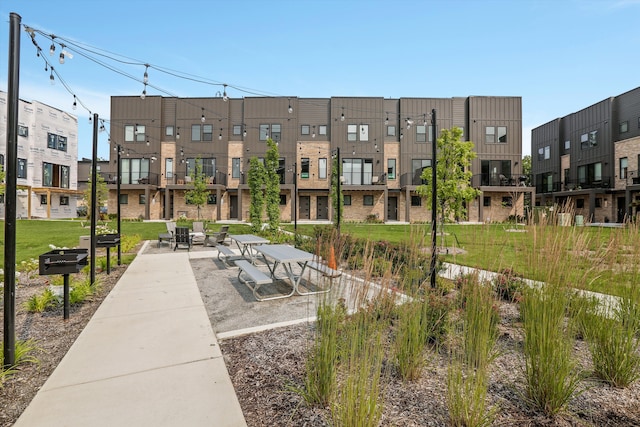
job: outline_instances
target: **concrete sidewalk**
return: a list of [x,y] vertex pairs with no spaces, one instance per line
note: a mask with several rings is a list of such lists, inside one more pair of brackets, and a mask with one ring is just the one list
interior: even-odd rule
[[101,305],[69,351],[14,426],[93,426],[247,426],[196,283],[189,259],[194,253],[180,252],[145,254],[144,247]]

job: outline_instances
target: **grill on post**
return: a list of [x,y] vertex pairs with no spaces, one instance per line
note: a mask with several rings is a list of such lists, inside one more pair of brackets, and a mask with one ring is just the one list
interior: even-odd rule
[[120,234],[116,233],[110,234],[102,234],[96,235],[96,248],[106,248],[107,264],[107,274],[110,274],[110,248],[120,245]]
[[39,256],[39,275],[49,275],[62,274],[64,279],[64,319],[69,319],[69,274],[77,273],[81,271],[83,267],[87,265],[88,252],[87,249],[55,249]]

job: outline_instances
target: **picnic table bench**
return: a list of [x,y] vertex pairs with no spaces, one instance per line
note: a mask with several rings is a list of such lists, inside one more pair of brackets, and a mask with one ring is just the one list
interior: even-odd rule
[[236,260],[235,264],[239,269],[238,280],[252,290],[254,296],[258,301],[262,301],[287,297],[288,295],[279,295],[272,297],[263,297],[258,294],[258,290],[261,285],[273,283],[273,279],[263,272],[250,262],[244,259]]
[[239,260],[244,256],[236,254],[233,250],[226,246],[222,244],[218,244],[215,246],[218,251],[218,260],[225,264],[225,266],[229,267],[231,266],[230,261],[234,261]]

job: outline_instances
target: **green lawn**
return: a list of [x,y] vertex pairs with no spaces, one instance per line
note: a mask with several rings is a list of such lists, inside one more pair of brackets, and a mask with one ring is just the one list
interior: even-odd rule
[[[550,265],[559,265],[562,270],[562,279],[576,286],[613,294],[620,294],[620,288],[633,285],[637,280],[635,268],[630,269],[624,266],[640,264],[640,249],[637,249],[638,233],[636,228],[624,229],[589,227],[521,227],[527,232],[509,232],[512,226],[507,224],[475,225],[448,224],[437,238],[437,245],[462,248],[465,254],[442,256],[446,261],[494,271],[508,268],[525,277],[538,280],[548,280],[558,274],[549,275]],[[65,221],[29,220],[17,220],[16,259],[17,263],[40,255],[51,250],[50,245],[61,247],[77,247],[80,236],[89,235],[90,221],[69,220]],[[383,240],[394,243],[412,242],[425,247],[431,247],[431,228],[429,224],[419,225],[394,225],[347,223],[341,227],[343,233],[374,240]],[[159,233],[167,230],[163,222],[121,222],[123,236],[137,234],[144,240],[156,240]],[[551,252],[556,241],[563,246],[558,259],[545,259],[544,255]],[[249,233],[249,226],[243,224],[231,224],[229,234]],[[298,224],[298,233],[312,235],[314,225]],[[4,247],[4,222],[1,223],[0,238]],[[293,231],[293,224],[285,223],[283,229]],[[107,224],[112,229],[117,228],[114,220]],[[4,265],[4,250],[0,255],[0,262]],[[219,229],[219,224],[211,224],[210,229]]]

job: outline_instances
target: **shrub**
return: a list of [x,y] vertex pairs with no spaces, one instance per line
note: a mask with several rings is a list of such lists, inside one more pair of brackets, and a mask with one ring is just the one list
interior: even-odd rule
[[40,294],[37,294],[32,296],[24,302],[24,307],[26,311],[33,313],[41,313],[50,308],[54,307],[56,304],[56,298],[51,289],[47,288]]
[[521,296],[525,283],[523,279],[517,276],[513,270],[509,269],[503,269],[500,273],[493,278],[493,287],[498,297],[502,300],[512,302],[518,300]]
[[13,366],[5,367],[4,358],[4,342],[0,342],[0,385],[1,387],[5,379],[14,374],[19,366],[20,365],[28,363],[40,363],[33,353],[40,350],[37,342],[32,339],[27,340],[16,340],[15,345],[15,358]]

